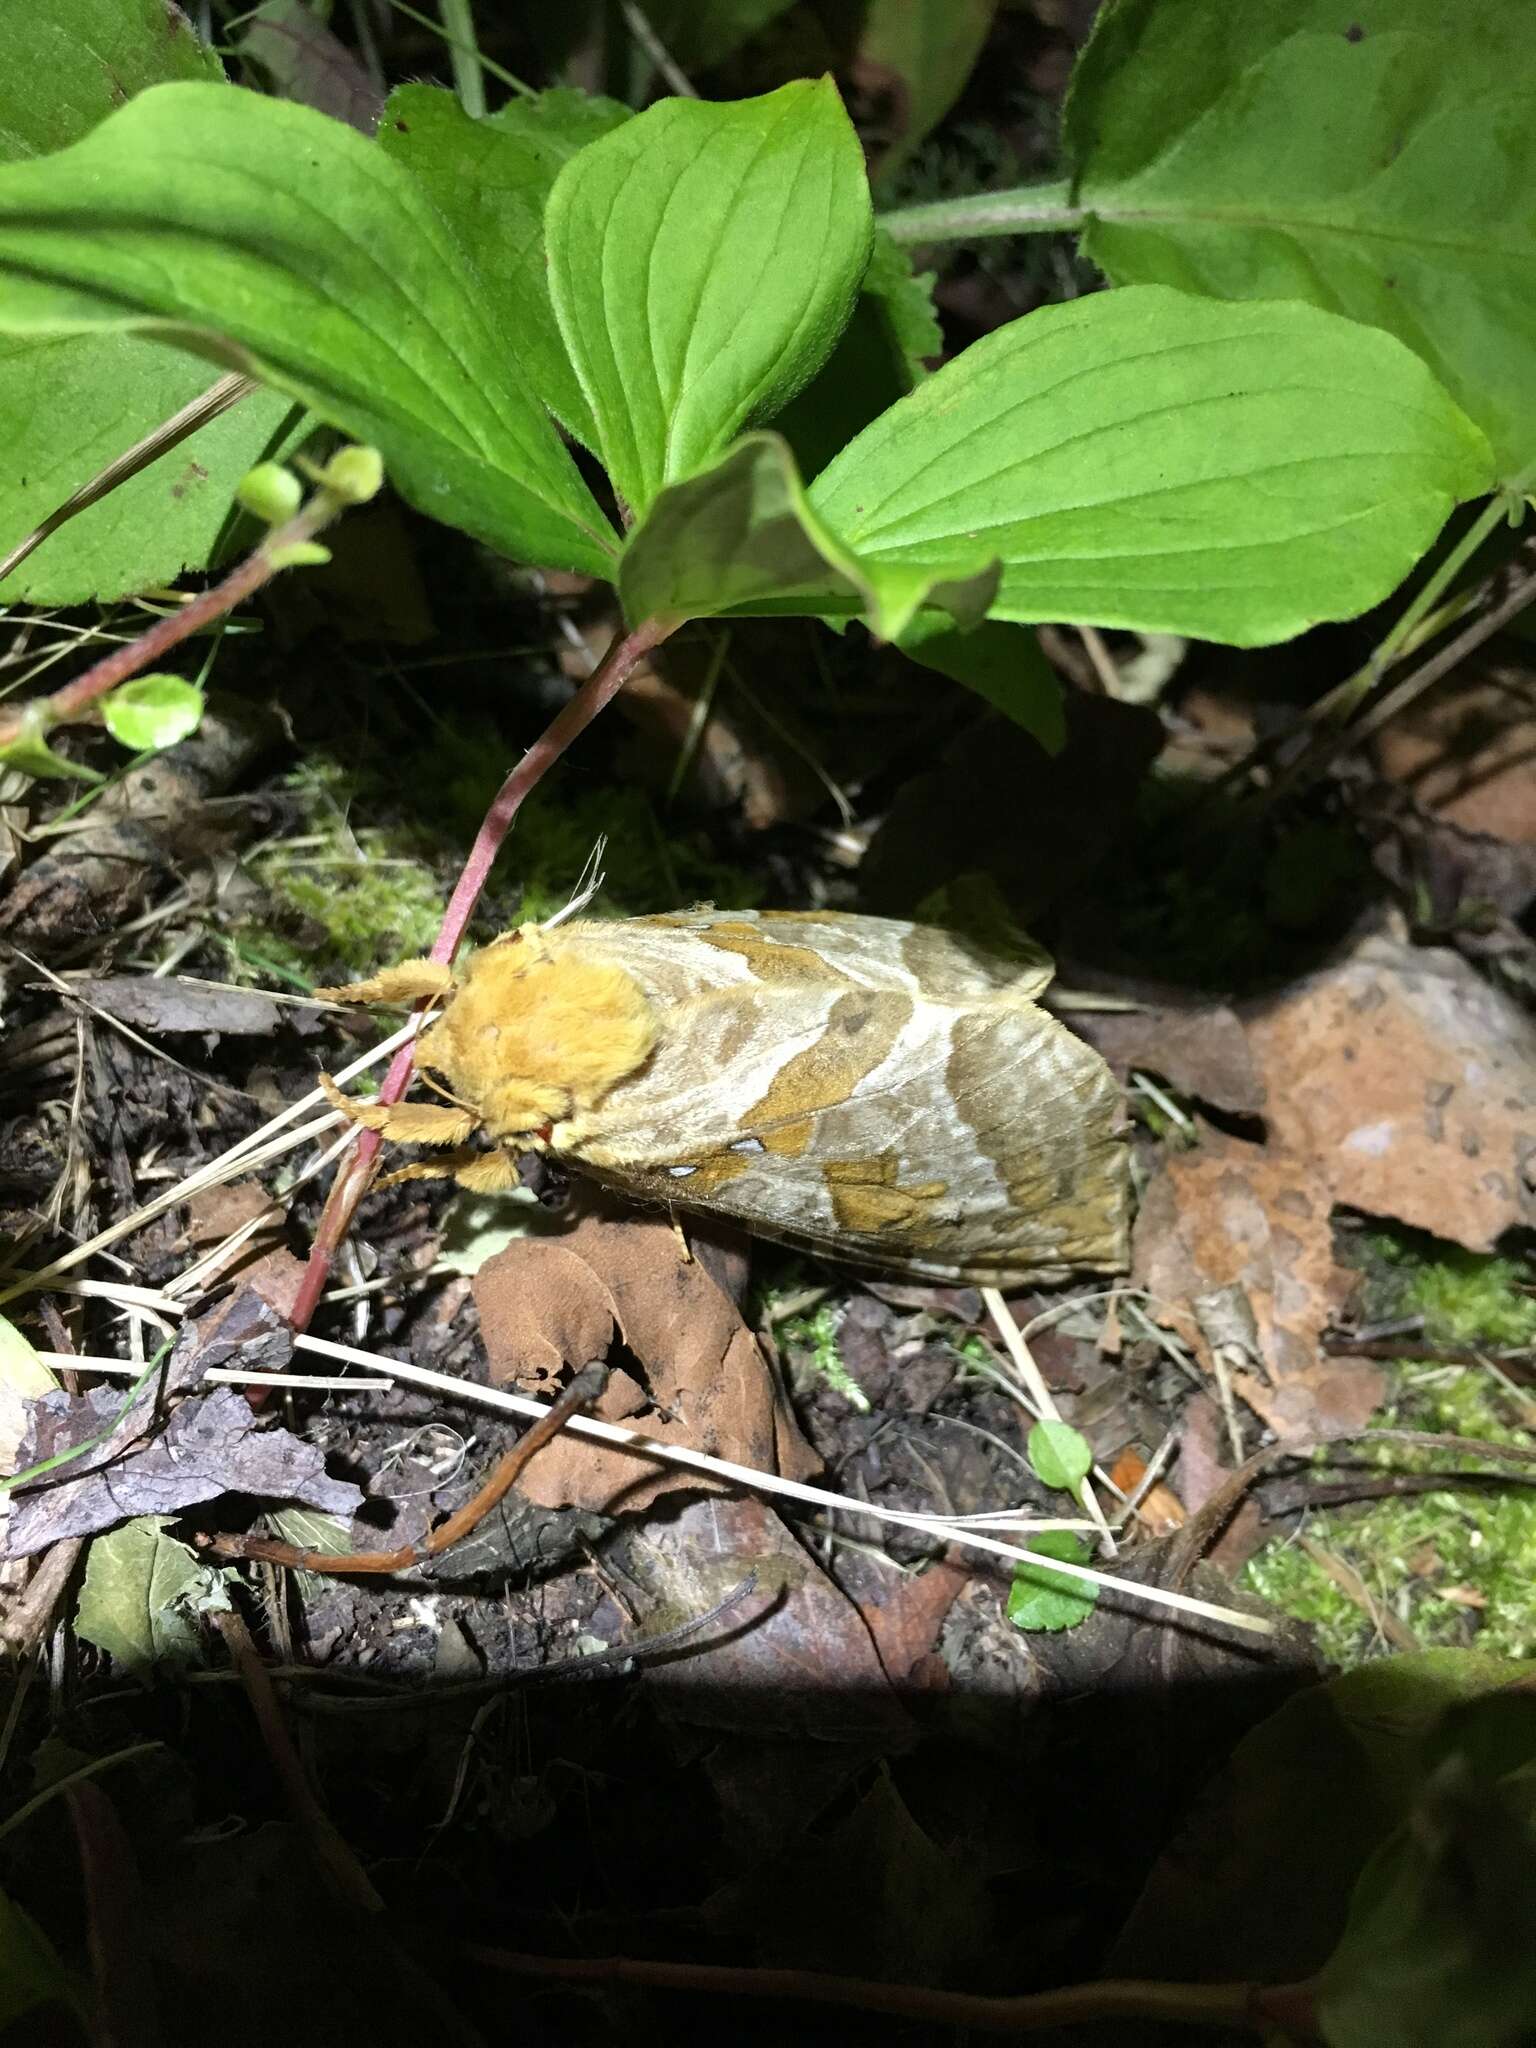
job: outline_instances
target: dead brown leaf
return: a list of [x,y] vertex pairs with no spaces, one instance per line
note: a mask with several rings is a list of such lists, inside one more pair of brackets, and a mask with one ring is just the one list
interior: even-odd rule
[[1256,1358],[1232,1372],[1232,1386],[1279,1436],[1310,1434],[1323,1425],[1363,1424],[1382,1396],[1383,1378],[1377,1368],[1322,1353],[1321,1334],[1338,1316],[1353,1282],[1334,1262],[1330,1223],[1332,1189],[1320,1168],[1278,1145],[1252,1146],[1210,1132],[1196,1151],[1173,1156],[1147,1191],[1136,1226],[1133,1256],[1137,1280],[1153,1296],[1153,1312],[1164,1325],[1175,1330],[1209,1369],[1213,1363],[1207,1324],[1196,1304],[1225,1290],[1238,1289],[1253,1313]]
[[[760,1347],[728,1297],[699,1261],[687,1257],[667,1218],[586,1216],[561,1237],[521,1239],[483,1265],[473,1283],[493,1382],[544,1393],[565,1371],[608,1356],[617,1341],[630,1356],[615,1364],[599,1414],[612,1421],[642,1416],[646,1434],[762,1470],[803,1478],[818,1466],[782,1400]],[[543,1507],[578,1506],[609,1513],[637,1511],[672,1490],[713,1491],[716,1485],[701,1475],[653,1465],[636,1455],[566,1435],[538,1453],[520,1484],[525,1496]]]
[[1348,956],[1244,1014],[1248,1035],[1266,1087],[1268,1125],[1275,1147],[1313,1165],[1333,1202],[1392,1218],[1479,1251],[1490,1251],[1505,1230],[1536,1222],[1536,1027],[1512,999],[1484,981],[1460,954],[1379,935],[1363,938]]
[[707,1643],[688,1655],[646,1668],[646,1683],[663,1691],[674,1714],[712,1726],[813,1730],[819,1740],[880,1740],[901,1747],[912,1734],[911,1724],[892,1692],[860,1611],[827,1577],[766,1504],[751,1498],[713,1498],[689,1503],[677,1514],[636,1531],[625,1548],[625,1572],[645,1588],[652,1603],[649,1626],[669,1627],[716,1604],[751,1571],[757,1586]]
[[1054,996],[1051,1007],[1061,1013],[1074,1031],[1097,1049],[1122,1081],[1135,1068],[1160,1076],[1177,1091],[1232,1114],[1251,1116],[1262,1113],[1266,1097],[1241,1020],[1226,1003],[1192,997],[1168,986],[1107,975],[1063,961],[1058,972],[1067,989],[1107,989],[1145,1005],[1134,1011],[1100,1011],[1078,1006],[1069,997]]

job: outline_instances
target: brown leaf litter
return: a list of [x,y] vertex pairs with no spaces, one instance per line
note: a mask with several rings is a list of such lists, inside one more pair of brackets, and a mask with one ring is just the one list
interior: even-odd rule
[[[621,1221],[589,1214],[561,1235],[521,1239],[485,1263],[473,1282],[492,1383],[546,1395],[565,1372],[607,1358],[614,1369],[596,1413],[606,1421],[634,1422],[648,1435],[758,1469],[806,1479],[818,1466],[776,1385],[766,1357],[734,1305],[664,1217],[627,1216]],[[520,1484],[525,1497],[544,1507],[574,1506],[610,1513],[639,1511],[671,1491],[716,1491],[716,1483],[697,1473],[656,1467],[637,1455],[566,1435],[540,1452]]]

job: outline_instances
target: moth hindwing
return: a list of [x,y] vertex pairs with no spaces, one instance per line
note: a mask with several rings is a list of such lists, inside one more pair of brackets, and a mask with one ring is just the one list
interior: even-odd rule
[[1036,1003],[1051,974],[1041,955],[1011,959],[942,930],[859,914],[695,911],[617,921],[577,920],[552,931],[528,925],[474,954],[455,978],[442,1010],[418,1039],[417,1062],[438,1075],[460,1112],[442,1119],[443,1140],[461,1135],[466,1116],[497,1148],[408,1172],[454,1171],[475,1186],[510,1185],[517,1150],[548,1151],[638,1200],[721,1214],[787,1244],[936,1279],[1009,1284],[1125,1265],[1127,1172],[1119,1090],[1100,1057]]

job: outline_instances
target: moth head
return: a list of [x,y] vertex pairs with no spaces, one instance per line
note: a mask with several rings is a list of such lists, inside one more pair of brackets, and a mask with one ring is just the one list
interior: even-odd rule
[[444,1012],[418,1039],[417,1062],[438,1072],[456,1098],[475,1106],[492,1138],[540,1142],[550,1126],[595,1107],[614,1086],[643,1067],[657,1040],[657,1022],[651,1003],[634,977],[601,954],[600,943],[527,925],[471,956]]

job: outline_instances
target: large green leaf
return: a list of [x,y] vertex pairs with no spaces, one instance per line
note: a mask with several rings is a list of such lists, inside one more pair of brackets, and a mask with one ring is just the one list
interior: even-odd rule
[[872,243],[871,209],[858,141],[830,81],[796,82],[762,98],[721,104],[665,100],[581,152],[558,177],[546,213],[551,290],[565,345],[596,426],[598,451],[623,497],[638,516],[662,488],[713,461],[747,424],[772,416],[824,361],[848,316]]
[[1043,308],[977,342],[867,428],[808,489],[812,509],[871,570],[899,564],[936,573],[981,547],[1001,557],[1004,572],[992,616],[1032,622],[1050,619],[1174,632],[1251,645],[1285,638],[1320,620],[1350,617],[1387,595],[1428,546],[1455,503],[1491,487],[1489,447],[1413,353],[1386,334],[1300,304],[1232,305],[1148,285]]
[[[0,557],[4,555],[104,468],[195,398],[212,381],[208,367],[131,336],[108,334],[0,343]],[[266,395],[247,399],[48,538],[0,587],[0,599],[55,604],[116,597],[208,563],[225,521],[234,483],[266,450],[290,410],[287,402]],[[66,147],[108,116],[124,99],[162,81],[219,79],[219,62],[160,0],[56,0],[56,4],[7,10],[0,81],[0,161],[20,161]]]
[[199,1653],[198,1613],[230,1607],[226,1570],[208,1566],[188,1546],[165,1533],[173,1517],[152,1515],[136,1518],[91,1541],[75,1622],[76,1632],[136,1674],[143,1675],[156,1663],[181,1664],[195,1662]]
[[1523,0],[1361,0],[1346,7],[1325,0],[1122,0],[1105,11],[1073,79],[1066,136],[1078,169],[1078,198],[1092,216],[1084,247],[1116,281],[1160,281],[1228,298],[1298,297],[1389,329],[1420,352],[1493,442],[1506,479],[1536,461],[1536,10]]
[[862,615],[880,637],[893,640],[905,630],[923,605],[937,607],[965,625],[979,623],[996,589],[996,564],[984,548],[973,547],[964,562],[951,562],[938,572],[893,560],[870,568],[812,513],[790,451],[780,435],[763,431],[746,437],[716,465],[664,490],[630,538],[620,567],[619,586],[631,622],[650,616],[686,618],[757,614]]
[[110,329],[146,329],[204,356],[245,369],[300,399],[321,417],[382,450],[395,485],[421,509],[525,560],[601,573],[609,569],[612,537],[486,302],[485,289],[424,189],[391,157],[336,120],[231,87],[159,86],[131,102],[72,148],[44,161],[0,169],[0,329],[33,336]]
[[379,132],[381,145],[409,170],[431,199],[484,289],[486,308],[540,396],[572,432],[589,445],[596,440],[594,425],[562,342],[549,295],[543,224],[544,208],[558,173],[577,151],[632,116],[620,103],[563,89],[510,103],[497,115],[479,122],[466,116],[452,92],[424,85],[409,85],[391,95]]

